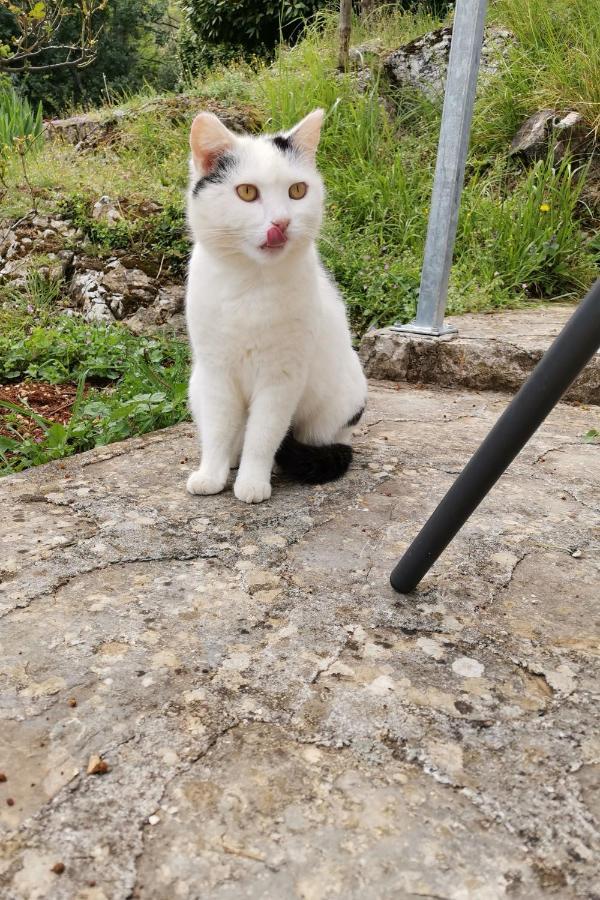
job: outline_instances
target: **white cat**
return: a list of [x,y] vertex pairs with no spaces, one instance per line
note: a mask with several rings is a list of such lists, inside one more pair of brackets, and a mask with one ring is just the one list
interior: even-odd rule
[[271,477],[274,461],[288,477],[307,483],[321,483],[344,475],[351,461],[350,432],[364,410],[367,384],[351,340],[343,302],[320,261],[315,244],[322,218],[324,187],[314,161],[324,112],[316,109],[286,134],[256,137],[231,133],[214,114],[200,113],[193,122],[190,139],[192,153],[188,221],[195,242],[190,261],[185,313],[194,357],[189,389],[189,402],[199,433],[202,451],[200,468],[190,475],[186,487],[191,494],[214,494],[223,491],[231,468],[241,459],[233,490],[237,498],[251,504],[271,496]]

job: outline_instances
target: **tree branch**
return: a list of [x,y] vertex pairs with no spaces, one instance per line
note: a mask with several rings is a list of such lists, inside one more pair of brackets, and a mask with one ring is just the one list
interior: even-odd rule
[[[63,0],[0,0],[0,7],[4,7],[11,17],[14,34],[11,39],[12,47],[4,44],[4,54],[0,58],[0,71],[20,72],[24,71],[41,72],[64,68],[83,68],[90,65],[95,59],[97,42],[102,26],[96,26],[96,14],[106,8],[108,0],[73,0],[68,7]],[[75,44],[62,43],[56,40],[60,28],[68,17],[77,16],[79,20],[79,42]],[[31,60],[47,52],[64,55],[64,59],[36,65],[31,65]]]

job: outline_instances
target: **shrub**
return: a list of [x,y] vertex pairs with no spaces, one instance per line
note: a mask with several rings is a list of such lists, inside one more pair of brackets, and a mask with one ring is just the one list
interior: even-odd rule
[[30,104],[27,99],[20,96],[11,85],[0,81],[0,153],[6,148],[11,149],[17,139],[21,138],[32,144],[40,139],[42,131],[42,109],[40,103],[35,110]]
[[125,218],[111,224],[94,219],[92,213],[93,199],[78,193],[64,198],[59,205],[60,211],[78,227],[83,231],[101,253],[111,253],[117,250],[126,250],[151,263],[161,259],[162,270],[181,275],[184,271],[189,253],[189,240],[187,236],[184,212],[181,205],[169,204],[152,216]]
[[260,4],[252,0],[191,0],[183,6],[187,20],[195,38],[197,51],[206,55],[208,60],[221,57],[226,48],[227,53],[238,52],[260,54],[275,47],[281,38],[291,43],[301,35],[304,22],[320,8],[327,4],[327,0],[266,0]]

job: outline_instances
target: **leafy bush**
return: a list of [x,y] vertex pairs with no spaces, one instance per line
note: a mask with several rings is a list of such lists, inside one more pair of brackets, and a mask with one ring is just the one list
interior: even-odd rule
[[236,50],[259,54],[274,47],[281,38],[292,42],[300,36],[305,22],[320,8],[327,5],[327,0],[265,0],[261,4],[251,0],[191,0],[183,6],[189,25],[196,38],[199,52],[210,53],[212,48],[228,48],[229,52]]
[[[38,291],[35,306],[10,307],[10,314],[0,321],[0,383],[31,379],[52,383],[77,382],[78,389],[70,420],[66,425],[46,419],[25,406],[0,399],[0,476],[98,446],[177,423],[188,417],[186,402],[189,356],[186,344],[167,338],[136,338],[123,327],[89,324],[80,319],[58,314],[48,303],[49,298]],[[21,426],[25,417],[33,420],[42,436],[35,436]]]
[[10,150],[17,139],[23,139],[30,144],[37,143],[41,137],[43,125],[42,120],[42,108],[40,103],[34,110],[26,98],[21,97],[10,84],[0,81],[0,152],[6,148]]
[[[18,88],[33,102],[41,101],[46,115],[61,115],[74,105],[91,105],[142,90],[148,83],[161,90],[174,88],[178,74],[176,51],[177,33],[181,17],[176,0],[111,0],[102,4],[93,14],[94,29],[97,33],[94,46],[95,58],[83,68],[57,65],[63,58],[63,52],[55,48],[59,45],[76,45],[80,38],[82,23],[74,3],[55,0],[45,6],[66,9],[48,46],[34,58],[35,65],[11,76],[18,79]],[[3,44],[10,44],[11,14],[6,10],[12,5],[6,0],[0,0],[0,53]],[[56,66],[46,71],[39,71],[43,66]]]
[[127,250],[150,261],[162,258],[162,268],[170,270],[174,274],[183,274],[189,253],[189,241],[187,237],[184,213],[181,205],[168,204],[155,215],[128,219],[122,219],[110,224],[93,218],[91,214],[93,200],[78,194],[64,199],[60,204],[61,212],[75,224],[99,249],[108,251]]

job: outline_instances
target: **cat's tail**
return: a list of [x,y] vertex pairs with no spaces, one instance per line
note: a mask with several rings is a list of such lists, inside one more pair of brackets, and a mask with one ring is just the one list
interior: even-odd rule
[[338,479],[346,473],[352,460],[352,449],[350,445],[339,443],[320,446],[316,446],[305,444],[297,440],[290,431],[286,435],[275,456],[275,460],[285,476],[291,480],[307,484],[320,484]]

